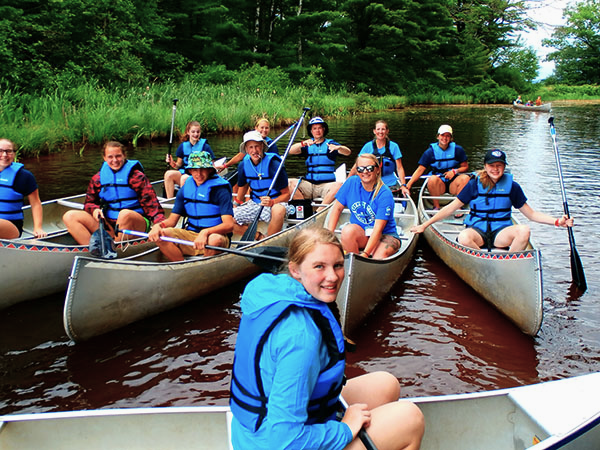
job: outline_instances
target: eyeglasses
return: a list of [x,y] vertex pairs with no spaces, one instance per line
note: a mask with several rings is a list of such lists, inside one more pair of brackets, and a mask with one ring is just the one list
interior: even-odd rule
[[356,170],[357,170],[358,173],[362,173],[366,171],[370,173],[374,171],[376,166],[374,165],[369,165],[367,166],[357,166]]
[[11,155],[15,153],[15,151],[11,149],[0,149],[0,154],[2,154]]

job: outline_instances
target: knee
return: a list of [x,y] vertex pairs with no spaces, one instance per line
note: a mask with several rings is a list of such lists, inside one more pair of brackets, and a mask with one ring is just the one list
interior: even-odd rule
[[82,211],[74,210],[70,210],[65,213],[64,214],[62,218],[63,222],[68,226],[78,222],[79,221],[78,217],[80,217]]
[[341,235],[342,239],[349,238],[356,238],[361,232],[364,233],[364,232],[361,227],[355,224],[349,224],[345,226],[344,226],[341,231]]
[[271,214],[273,218],[282,218],[284,217],[286,212],[286,208],[282,205],[278,203],[279,204],[274,204],[271,209]]
[[516,231],[518,236],[522,239],[524,239],[529,240],[530,236],[530,230],[529,226],[522,224],[518,224],[520,225],[516,225]]
[[393,402],[398,400],[400,396],[400,384],[395,376],[388,372],[383,371],[373,372],[373,377],[376,377],[374,384],[378,386],[385,403]]

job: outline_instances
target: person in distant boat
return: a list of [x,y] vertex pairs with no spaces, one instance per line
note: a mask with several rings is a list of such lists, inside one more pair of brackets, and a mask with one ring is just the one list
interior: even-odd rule
[[[268,135],[270,131],[270,124],[269,120],[265,118],[261,118],[256,122],[254,130],[259,132],[268,145],[266,153],[273,153],[278,155],[279,151],[276,143],[271,144],[273,140]],[[216,167],[218,172],[237,164],[244,158],[245,154],[245,150],[239,152],[232,158],[228,161],[221,165]]]
[[[383,120],[378,120],[373,131],[375,139],[366,143],[358,154],[360,155],[369,153],[377,155],[381,162],[381,177],[384,183],[393,191],[401,190],[404,195],[411,195],[405,182],[405,171],[402,162],[402,153],[397,143],[389,139],[389,128],[387,122]],[[356,164],[350,171],[349,176],[356,175]]]
[[[283,165],[271,191],[269,189],[282,162],[280,157],[274,153],[266,153],[267,143],[259,132],[254,130],[244,134],[243,142],[240,146],[240,152],[244,151],[246,155],[238,167],[238,190],[234,201],[241,206],[234,207],[234,233],[243,235],[249,224],[253,222],[259,211],[263,207],[260,216],[260,221],[268,223],[267,236],[281,231],[286,215],[291,212],[287,202],[290,197],[287,174]],[[245,194],[251,189],[250,201],[245,202]]]
[[538,96],[535,102],[536,107],[537,106],[541,106],[542,104],[541,96]]
[[528,100],[525,105],[526,106],[532,106],[534,105],[532,101],[533,100]]
[[[432,196],[440,196],[447,192],[456,195],[466,185],[469,180],[468,171],[468,159],[465,150],[453,141],[453,128],[449,125],[441,125],[438,130],[437,136],[438,142],[430,144],[429,148],[425,151],[418,162],[418,166],[406,185],[409,191],[415,182],[428,170],[429,179],[427,183],[429,191]],[[434,208],[440,208],[439,200],[433,199]]]
[[[99,172],[92,177],[88,186],[83,210],[70,210],[63,215],[63,221],[71,234],[80,245],[88,245],[93,232],[99,228],[99,221],[102,217],[112,228],[127,229],[148,232],[152,223],[162,222],[165,218],[163,209],[150,182],[144,173],[141,163],[136,160],[128,160],[123,145],[115,141],[108,141],[103,148],[103,157],[104,161]],[[121,241],[123,234],[119,233],[116,239]]]
[[[345,345],[335,301],[344,277],[344,255],[342,247],[333,233],[321,227],[309,227],[296,234],[289,246],[288,267],[289,274],[261,274],[244,288],[241,301],[242,312],[234,357],[230,395],[232,445],[235,450],[254,449],[365,449],[357,436],[363,426],[379,450],[418,449],[424,433],[424,416],[413,402],[399,399],[400,386],[395,376],[383,371],[369,373],[344,381],[345,361]],[[341,416],[340,394],[349,406]]]
[[33,174],[24,168],[23,164],[15,162],[15,144],[8,139],[0,139],[0,238],[7,239],[14,239],[20,237],[23,231],[24,217],[22,210],[25,196],[31,207],[34,228],[33,233],[35,237],[39,238],[47,236],[42,227],[43,219],[43,210],[39,195],[37,183]]
[[[331,139],[326,139],[329,129],[327,123],[320,117],[312,117],[307,126],[307,134],[312,138],[292,145],[290,149],[290,154],[299,154],[306,158],[307,173],[301,181],[295,195],[295,199],[310,199],[321,198],[323,204],[330,204],[334,199],[336,193],[342,183],[336,182],[335,171],[335,164],[338,155],[348,156],[352,153],[349,148]],[[290,181],[290,190],[294,191],[298,180],[294,179]]]
[[201,134],[201,126],[199,122],[195,121],[191,121],[186,126],[182,141],[176,151],[176,160],[173,160],[172,155],[166,154],[166,162],[174,169],[165,171],[164,180],[164,186],[166,198],[172,198],[175,194],[175,184],[182,186],[189,175],[185,173],[184,167],[187,165],[187,160],[190,154],[194,151],[204,151],[210,154],[212,159],[214,159],[214,155],[211,148],[204,138],[200,138]]
[[520,94],[515,101],[516,104],[523,104],[522,97]]
[[[230,183],[217,175],[209,153],[203,152],[193,152],[189,155],[186,170],[191,174],[177,194],[172,211],[167,219],[154,225],[149,234],[149,240],[157,243],[160,250],[170,261],[180,261],[184,259],[184,255],[195,256],[201,255],[210,256],[220,253],[213,249],[204,248],[208,245],[222,247],[229,247],[233,228],[233,210],[231,201],[232,193]],[[193,241],[194,247],[161,240],[161,235],[187,241]],[[187,218],[185,229],[175,228],[182,216]]]
[[524,251],[528,244],[530,236],[530,230],[528,226],[523,224],[514,225],[511,219],[512,206],[516,208],[528,219],[535,222],[563,227],[573,227],[573,219],[566,215],[556,218],[534,210],[527,203],[527,199],[520,185],[513,180],[513,175],[505,172],[506,162],[506,156],[504,152],[498,149],[487,151],[484,161],[484,169],[478,172],[452,202],[448,204],[423,224],[414,227],[410,230],[415,233],[421,233],[429,226],[449,216],[466,204],[470,204],[470,212],[464,221],[466,227],[458,236],[458,242],[465,246],[477,249],[486,248],[507,248],[512,252]]
[[330,216],[328,227],[331,231],[335,230],[344,207],[351,211],[350,223],[344,226],[341,231],[341,239],[344,250],[349,253],[356,253],[368,258],[383,259],[393,254],[399,250],[401,244],[394,217],[394,208],[395,204],[392,192],[382,181],[379,163],[377,157],[369,152],[357,157],[356,164],[357,176],[350,176],[338,191]]

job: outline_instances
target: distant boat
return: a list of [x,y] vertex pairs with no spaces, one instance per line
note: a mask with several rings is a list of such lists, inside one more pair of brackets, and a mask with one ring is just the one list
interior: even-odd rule
[[524,110],[538,112],[549,112],[551,109],[551,103],[548,103],[537,106],[536,105],[528,106],[514,102],[513,103],[513,107],[520,110]]

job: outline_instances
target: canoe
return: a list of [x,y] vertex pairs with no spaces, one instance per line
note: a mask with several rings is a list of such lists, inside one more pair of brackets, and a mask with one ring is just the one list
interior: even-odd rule
[[514,102],[513,103],[513,107],[520,110],[523,110],[535,112],[549,112],[551,109],[551,103],[548,103],[537,106],[535,105],[531,106],[527,106],[524,104],[518,104]]
[[[600,441],[600,372],[556,381],[493,391],[443,396],[410,398],[424,413],[426,426],[421,450],[479,450],[483,449],[506,450],[524,449],[535,450],[567,449],[572,450],[596,450]],[[177,448],[181,450],[203,448],[231,450],[230,432],[231,412],[226,406],[194,406],[188,407],[173,407],[109,409],[0,416],[0,450],[7,450],[59,450],[121,448],[125,449],[142,448],[157,450]]]
[[[192,257],[180,262],[166,262],[157,248],[133,257],[116,260],[100,260],[82,256],[75,258],[67,290],[63,316],[63,323],[68,336],[76,343],[122,327],[142,319],[188,302],[237,281],[258,271],[258,267],[242,256],[226,253],[208,257]],[[287,220],[283,230],[264,239],[241,246],[238,250],[252,251],[260,247],[268,246],[287,247],[295,234],[302,228],[313,225],[322,226],[330,205],[304,220]],[[265,223],[259,222],[259,230],[266,234]]]
[[[0,299],[0,309],[5,308],[17,303],[57,293],[66,289],[69,275],[74,260],[77,255],[88,254],[88,246],[78,245],[67,231],[62,219],[63,213],[73,209],[83,209],[85,194],[77,195],[43,202],[43,228],[48,234],[46,238],[36,239],[33,234],[33,220],[30,206],[24,207],[24,227],[22,235],[19,239],[0,239],[0,265],[2,292]],[[144,239],[132,239],[122,246],[118,246],[118,257],[133,255],[155,246]],[[155,190],[162,191],[162,182],[155,182]]]
[[[478,250],[460,245],[456,240],[460,231],[464,229],[463,220],[469,210],[459,210],[466,214],[461,218],[450,218],[429,227],[424,232],[425,239],[437,255],[465,282],[518,326],[526,334],[535,336],[541,327],[543,313],[541,253],[530,241],[525,251],[513,252],[497,249],[490,251],[486,249]],[[426,180],[420,191],[418,203],[419,218],[422,223],[434,214],[431,202],[433,197],[426,195]],[[439,198],[442,203],[451,201],[455,198],[445,195]]]
[[[371,259],[352,253],[345,256],[345,270],[346,276],[338,294],[337,302],[341,318],[341,324],[345,335],[350,335],[391,289],[394,284],[402,275],[407,266],[412,260],[417,244],[418,236],[408,230],[418,224],[418,218],[415,204],[411,198],[402,199],[397,197],[394,214],[397,225],[398,233],[401,237],[401,247],[396,253],[383,260]],[[336,231],[339,236],[341,227],[350,221],[350,212],[345,208],[340,217]],[[327,225],[329,216],[324,220]]]

